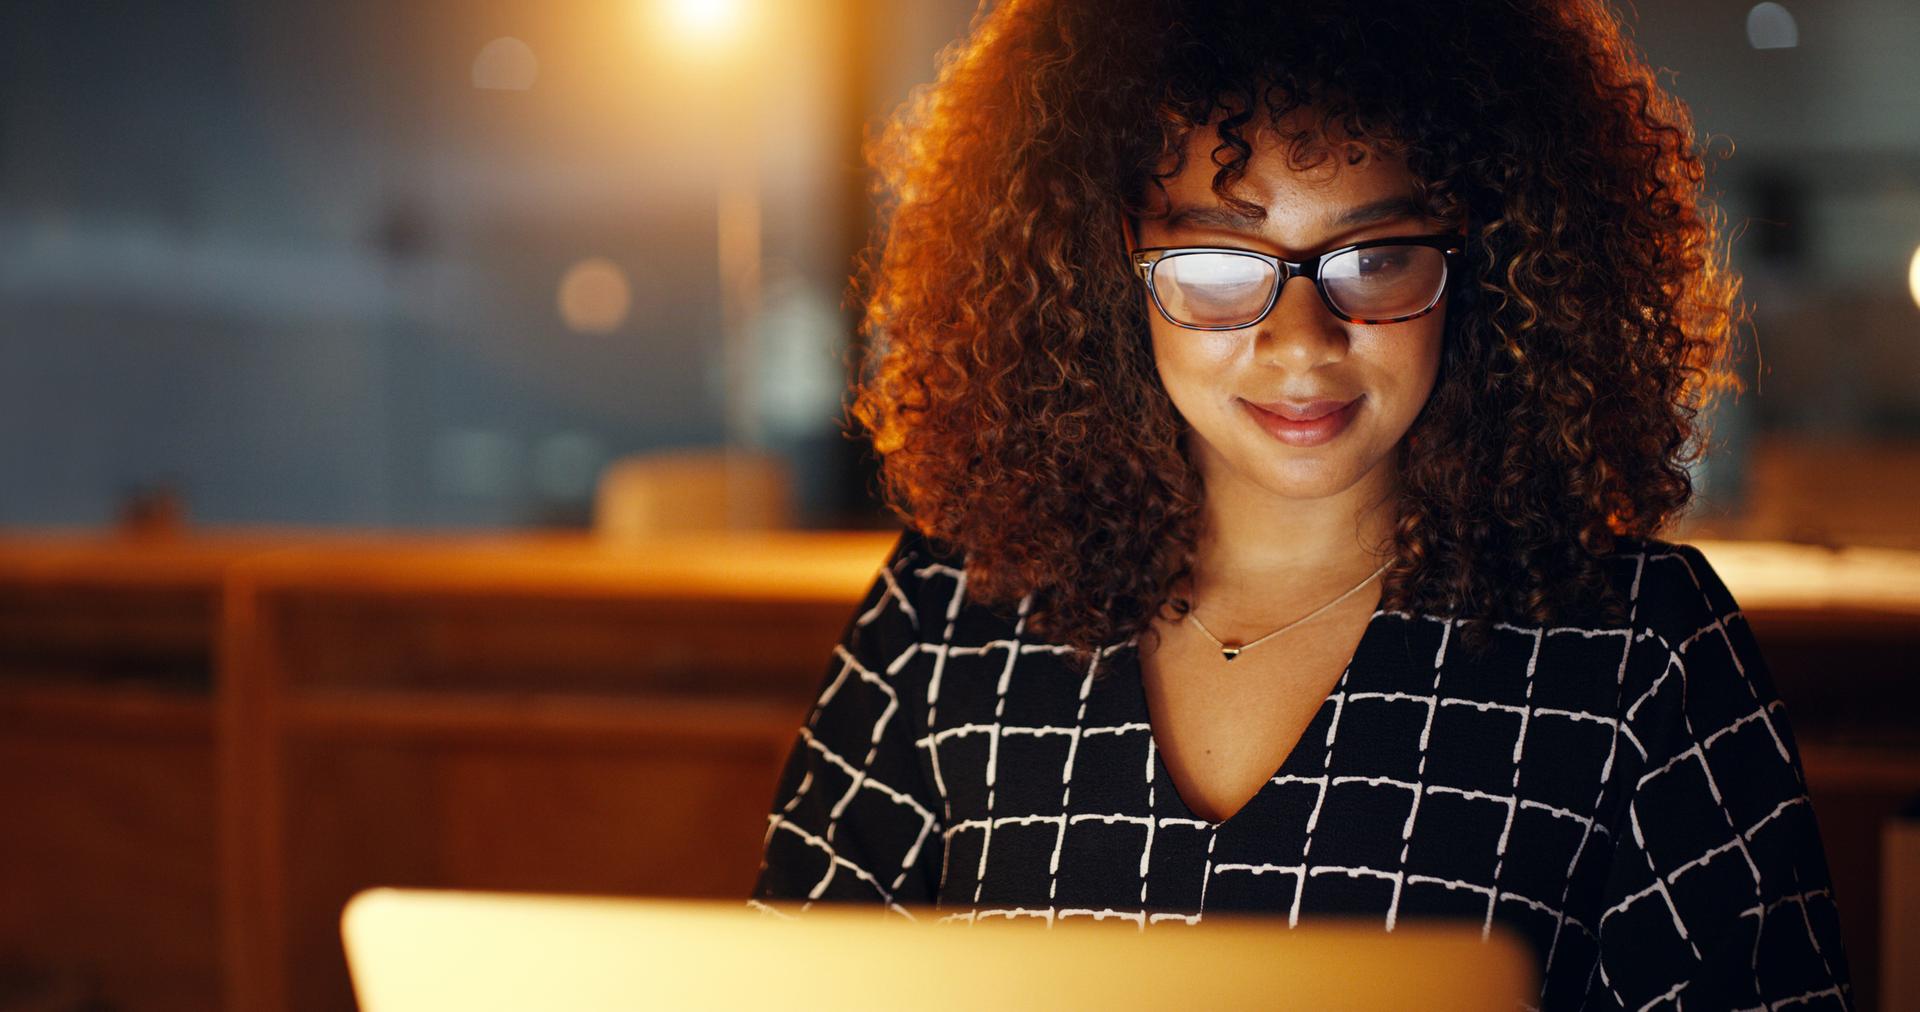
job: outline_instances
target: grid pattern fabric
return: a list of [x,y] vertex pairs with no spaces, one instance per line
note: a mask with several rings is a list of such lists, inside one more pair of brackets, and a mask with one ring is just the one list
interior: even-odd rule
[[1410,918],[1463,919],[1512,928],[1532,945],[1544,981],[1537,1008],[1834,1009],[1852,1002],[1827,866],[1790,725],[1744,616],[1701,552],[1689,545],[1623,538],[1608,572],[1632,607],[1627,625],[1497,626],[1492,648],[1476,657],[1454,643],[1458,625],[1444,617],[1376,610],[1343,675],[1281,767],[1243,808],[1219,823],[1195,815],[1178,795],[1154,740],[1133,641],[1103,649],[1088,672],[1072,666],[1068,649],[1027,634],[1024,612],[969,602],[963,562],[909,530],[881,569],[829,662],[816,704],[797,736],[770,806],[762,863],[749,905],[772,915],[797,916],[817,902],[878,904],[892,915],[942,921],[1118,919],[1152,930],[1197,923],[1210,911],[1285,917],[1291,925],[1331,916],[1376,918],[1387,932]]

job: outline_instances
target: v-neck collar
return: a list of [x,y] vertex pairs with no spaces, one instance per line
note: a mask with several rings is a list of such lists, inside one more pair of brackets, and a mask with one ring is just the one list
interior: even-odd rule
[[1170,801],[1170,806],[1178,815],[1204,824],[1213,832],[1218,833],[1237,823],[1269,793],[1276,779],[1294,772],[1302,761],[1301,748],[1309,731],[1321,725],[1322,715],[1332,722],[1337,722],[1354,664],[1380,630],[1385,612],[1376,607],[1335,684],[1277,769],[1270,773],[1259,789],[1224,820],[1214,821],[1196,814],[1181,793],[1168,768],[1153,725],[1136,640],[1120,652],[1119,662],[1126,687],[1142,723],[1147,724],[1151,757],[1149,774],[1156,790],[1164,789]]

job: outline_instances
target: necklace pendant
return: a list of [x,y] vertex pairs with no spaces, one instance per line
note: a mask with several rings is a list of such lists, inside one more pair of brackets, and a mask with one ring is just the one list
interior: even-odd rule
[[1233,660],[1240,654],[1242,647],[1238,646],[1230,646],[1222,645],[1222,655],[1224,660],[1229,662]]

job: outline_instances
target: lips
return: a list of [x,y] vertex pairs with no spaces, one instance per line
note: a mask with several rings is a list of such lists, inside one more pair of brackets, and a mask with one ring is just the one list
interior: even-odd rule
[[1320,419],[1341,410],[1358,398],[1343,400],[1320,399],[1307,401],[1248,402],[1259,408],[1293,422],[1305,422]]
[[[1270,407],[1243,400],[1239,402],[1254,423],[1280,443],[1297,448],[1313,448],[1329,443],[1346,431],[1360,411],[1362,396],[1346,402],[1327,400],[1274,402]],[[1303,419],[1292,417],[1299,415],[1317,416]]]

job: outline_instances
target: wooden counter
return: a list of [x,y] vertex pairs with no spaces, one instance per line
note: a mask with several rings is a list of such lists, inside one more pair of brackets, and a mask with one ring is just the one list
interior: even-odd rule
[[[12,826],[0,841],[0,963],[38,967],[49,987],[139,1009],[319,1010],[351,1007],[336,929],[339,906],[358,888],[378,884],[733,897],[750,888],[776,776],[837,638],[895,536],[888,532],[704,536],[615,545],[580,536],[400,536],[259,530],[165,541],[130,541],[88,533],[0,535],[0,778]],[[1870,988],[1880,820],[1920,785],[1920,552],[1698,541],[1751,620],[1794,720],[1831,856],[1857,982]]]

